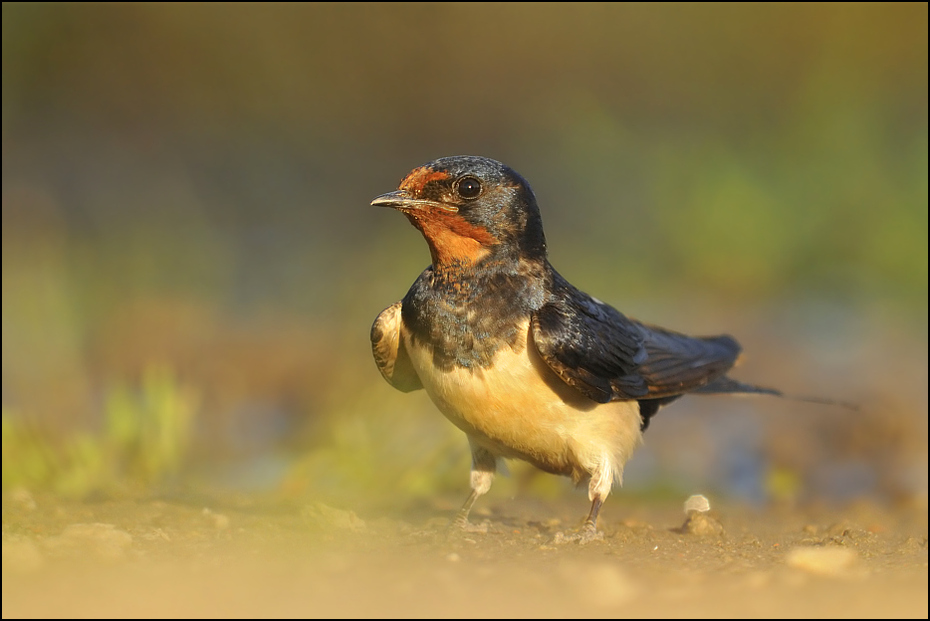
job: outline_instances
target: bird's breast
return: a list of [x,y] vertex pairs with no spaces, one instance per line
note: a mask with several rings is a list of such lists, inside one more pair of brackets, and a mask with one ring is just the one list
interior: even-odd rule
[[487,274],[485,270],[436,270],[429,268],[421,275],[409,290],[402,303],[402,319],[409,338],[430,353],[435,366],[442,370],[489,368],[500,352],[523,350],[526,344],[526,327],[532,302],[526,291],[540,288],[520,273],[497,273]]
[[515,339],[506,346],[497,348],[485,366],[437,366],[434,346],[412,336],[408,329],[402,327],[402,338],[413,365],[426,391],[443,414],[476,442],[499,456],[524,459],[549,472],[568,475],[580,481],[608,454],[612,463],[625,463],[640,438],[640,419],[636,402],[595,403],[560,380],[538,354],[531,340],[528,317],[517,325]]

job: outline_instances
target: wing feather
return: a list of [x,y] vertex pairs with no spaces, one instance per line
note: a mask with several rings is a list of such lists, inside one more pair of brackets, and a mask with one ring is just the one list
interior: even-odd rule
[[534,343],[540,355],[562,380],[595,401],[603,403],[614,400],[665,399],[698,389],[723,376],[736,360],[741,349],[735,340],[730,336],[692,337],[660,328],[649,326],[628,318],[615,309],[576,289],[555,272],[551,295],[545,304],[533,313],[531,328]]
[[401,314],[402,301],[398,301],[380,313],[372,325],[371,334],[372,352],[378,368],[385,380],[395,388],[403,392],[409,392],[424,388],[412,364],[408,354],[400,338]]

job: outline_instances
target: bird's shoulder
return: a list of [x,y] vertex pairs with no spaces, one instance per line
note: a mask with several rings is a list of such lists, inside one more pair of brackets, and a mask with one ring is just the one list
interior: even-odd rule
[[577,289],[552,269],[546,302],[532,314],[531,331],[533,343],[543,359],[561,379],[595,401],[605,403],[616,398],[634,399],[649,394],[645,381],[636,371],[646,357],[643,334],[636,324],[614,308]]

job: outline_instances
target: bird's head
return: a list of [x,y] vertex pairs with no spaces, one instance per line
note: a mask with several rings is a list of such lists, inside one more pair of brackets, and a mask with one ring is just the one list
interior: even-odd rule
[[413,170],[402,180],[398,190],[381,195],[372,201],[372,205],[391,207],[403,212],[423,234],[430,248],[434,268],[471,265],[493,257],[500,260],[543,260],[546,255],[545,239],[535,197],[528,183],[515,171],[495,160],[473,156],[454,156],[437,159]]

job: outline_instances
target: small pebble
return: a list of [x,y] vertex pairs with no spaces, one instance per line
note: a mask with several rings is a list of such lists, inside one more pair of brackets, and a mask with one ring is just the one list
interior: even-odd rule
[[710,510],[710,504],[708,499],[703,495],[691,495],[684,503],[684,511],[687,516],[692,512],[704,513]]

